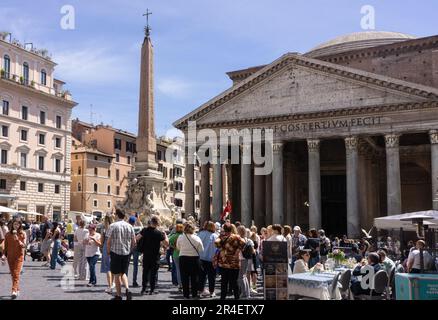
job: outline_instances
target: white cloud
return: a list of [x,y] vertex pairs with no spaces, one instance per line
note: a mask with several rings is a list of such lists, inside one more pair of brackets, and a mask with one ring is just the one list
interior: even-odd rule
[[110,83],[121,82],[128,79],[132,74],[132,67],[126,63],[127,60],[123,57],[114,53],[110,53],[108,49],[98,48],[93,44],[77,50],[62,51],[54,53],[55,60],[58,64],[56,71],[61,78],[71,83],[80,84],[104,85]]
[[157,85],[157,89],[165,95],[170,96],[174,98],[180,98],[189,97],[193,92],[193,90],[197,85],[186,80],[175,77],[168,77],[166,78],[162,78],[158,80]]

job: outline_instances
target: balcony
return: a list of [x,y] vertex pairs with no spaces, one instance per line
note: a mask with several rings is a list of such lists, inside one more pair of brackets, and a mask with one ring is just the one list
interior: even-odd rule
[[72,101],[72,95],[68,90],[64,90],[60,92],[58,92],[53,88],[39,84],[32,80],[26,79],[21,76],[14,74],[6,72],[1,68],[0,78],[4,80],[17,84],[48,94],[68,101]]

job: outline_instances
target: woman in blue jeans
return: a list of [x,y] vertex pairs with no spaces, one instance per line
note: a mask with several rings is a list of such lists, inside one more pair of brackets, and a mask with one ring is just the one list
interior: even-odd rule
[[59,251],[61,247],[61,241],[60,239],[61,235],[61,231],[57,222],[53,222],[53,227],[51,231],[52,236],[51,240],[52,240],[53,245],[50,263],[50,267],[53,271],[56,267],[56,263],[60,264],[62,266],[66,265],[65,264],[65,263],[61,258],[59,255]]
[[96,274],[96,264],[98,260],[100,254],[101,238],[100,234],[96,232],[96,226],[93,224],[89,226],[89,233],[88,237],[84,239],[85,251],[85,256],[87,260],[89,266],[90,276],[89,282],[87,286],[92,287],[96,286],[97,281]]

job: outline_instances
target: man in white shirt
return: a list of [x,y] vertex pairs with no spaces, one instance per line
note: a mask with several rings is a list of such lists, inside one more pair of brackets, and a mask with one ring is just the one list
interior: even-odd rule
[[[421,260],[420,249],[425,249],[425,242],[422,240],[418,240],[416,243],[416,249],[411,250],[409,254],[407,264],[409,274],[410,273],[421,273],[421,267],[420,258]],[[431,267],[433,260],[431,256],[427,251],[423,251],[424,270],[429,270]]]

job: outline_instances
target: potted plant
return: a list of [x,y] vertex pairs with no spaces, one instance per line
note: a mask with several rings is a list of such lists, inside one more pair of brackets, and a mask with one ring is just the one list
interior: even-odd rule
[[35,87],[35,82],[33,79],[31,82],[31,86],[34,87]]
[[22,76],[21,75],[19,79],[21,84],[24,84],[24,77]]
[[330,258],[334,260],[335,262],[335,267],[339,267],[340,265],[346,261],[345,254],[342,250],[336,249],[332,251],[334,252],[328,254],[328,258]]
[[5,70],[3,69],[1,69],[0,74],[1,72],[1,77],[4,78],[5,76]]

